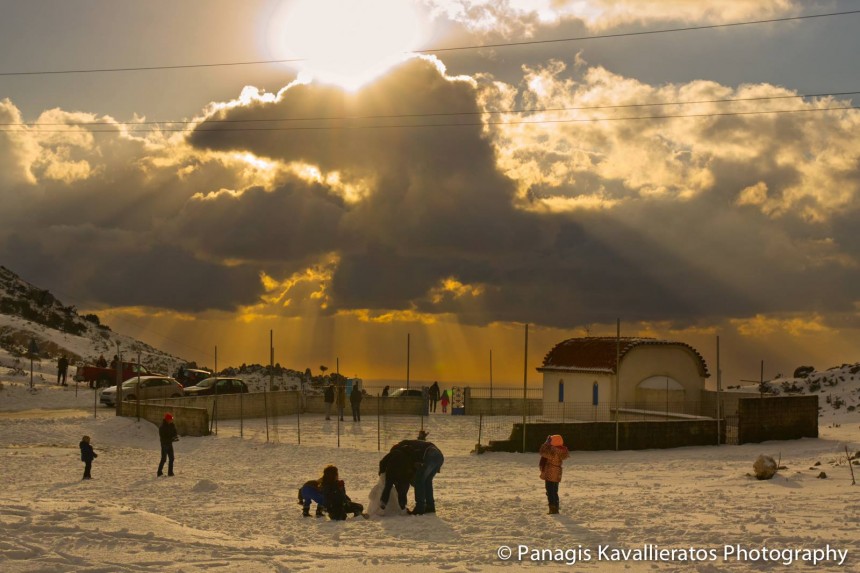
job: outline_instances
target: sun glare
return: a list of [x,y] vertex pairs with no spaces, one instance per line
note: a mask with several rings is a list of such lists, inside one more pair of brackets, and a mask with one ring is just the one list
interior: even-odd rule
[[302,62],[297,63],[301,71],[319,81],[335,84],[353,91],[407,57],[409,52],[420,45],[423,33],[417,8],[411,0],[293,0],[284,4],[280,14],[275,15],[270,25],[270,41],[279,53],[287,53],[286,58],[302,58]]

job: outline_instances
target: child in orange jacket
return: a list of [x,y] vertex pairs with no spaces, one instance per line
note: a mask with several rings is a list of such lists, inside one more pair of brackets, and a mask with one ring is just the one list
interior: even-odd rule
[[562,435],[550,435],[544,444],[542,444],[539,450],[541,457],[539,466],[541,470],[540,478],[544,480],[549,507],[548,514],[559,514],[559,501],[558,490],[562,475],[562,465],[565,459],[569,458],[569,452],[568,448],[564,446]]

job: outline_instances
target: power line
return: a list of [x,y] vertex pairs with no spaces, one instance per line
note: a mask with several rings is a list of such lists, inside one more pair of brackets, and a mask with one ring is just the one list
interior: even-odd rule
[[236,62],[208,63],[196,64],[170,65],[108,68],[80,69],[16,72],[0,72],[0,76],[23,76],[98,73],[123,72],[165,70],[241,66],[286,63],[305,61],[304,59],[280,59],[278,60],[267,60]]
[[[716,112],[696,114],[674,114],[639,116],[588,118],[505,121],[409,124],[324,126],[260,127],[241,127],[225,129],[215,129],[197,128],[194,133],[223,133],[258,131],[318,131],[417,128],[482,126],[487,125],[513,125],[579,123],[676,119],[741,116],[774,114],[808,113],[853,110],[859,110],[860,106],[842,106],[838,107],[795,109],[784,110],[723,112]],[[0,132],[22,132],[35,134],[46,133],[82,133],[74,130],[29,130],[22,128],[15,129],[0,129]],[[163,133],[188,131],[183,128],[170,128],[158,129],[125,130],[125,133]],[[86,133],[117,133],[117,129],[111,130],[87,130]]]
[[165,120],[113,122],[104,121],[52,123],[32,122],[0,123],[0,126],[12,127],[73,126],[93,126],[104,125],[108,126],[125,125],[137,126],[148,125],[194,125],[215,123],[220,124],[301,121],[337,121],[375,119],[397,119],[421,117],[466,116],[535,113],[635,108],[686,105],[715,104],[773,100],[848,96],[860,94],[860,91],[839,92],[789,95],[762,96],[743,98],[735,98],[665,102],[641,103],[549,108],[515,108],[504,110],[493,110],[454,112],[434,112],[403,114],[386,114],[339,116],[233,119],[206,119],[202,122],[185,120]]
[[415,53],[423,53],[479,49],[511,47],[567,42],[640,36],[690,31],[714,29],[771,23],[777,23],[835,16],[860,14],[860,9],[840,12],[758,20],[720,24],[682,27],[643,31],[555,39],[514,42],[456,47],[416,50]]
[[[748,21],[698,26],[692,26],[654,30],[551,39],[463,46],[430,48],[409,52],[420,54],[498,48],[517,47],[546,44],[641,36],[692,31],[786,22],[838,16],[843,16],[860,14],[860,10],[845,11]],[[182,69],[228,67],[289,63],[306,61],[306,57],[305,58],[283,59],[170,65],[105,68],[82,68],[78,69],[0,72],[0,77],[100,73],[147,71]]]

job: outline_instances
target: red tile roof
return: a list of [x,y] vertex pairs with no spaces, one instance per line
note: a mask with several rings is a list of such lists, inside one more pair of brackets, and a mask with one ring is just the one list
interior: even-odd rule
[[647,338],[622,337],[618,339],[614,337],[588,337],[584,338],[572,338],[559,343],[548,352],[539,371],[550,370],[580,370],[616,372],[616,341],[620,339],[620,355],[621,359],[633,348],[641,346],[679,346],[690,350],[697,359],[700,374],[706,378],[710,376],[704,359],[698,351],[688,344],[680,342]]

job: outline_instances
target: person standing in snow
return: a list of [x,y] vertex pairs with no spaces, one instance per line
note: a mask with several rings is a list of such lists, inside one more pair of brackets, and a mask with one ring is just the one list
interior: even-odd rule
[[559,486],[562,476],[562,467],[563,461],[569,457],[569,453],[568,448],[564,446],[562,435],[549,435],[545,443],[541,445],[539,452],[541,455],[539,466],[541,470],[540,478],[544,480],[549,509],[548,514],[559,514],[559,497],[558,492]]
[[57,384],[65,386],[67,385],[67,373],[69,362],[68,358],[64,355],[60,355],[62,356],[58,359],[58,367]]
[[437,381],[434,381],[429,390],[429,410],[436,413],[437,404],[440,398],[440,389]]
[[447,413],[447,408],[450,400],[449,397],[448,390],[444,390],[441,396],[442,413],[444,414]]
[[92,479],[91,474],[91,469],[93,460],[98,457],[90,443],[91,439],[88,435],[84,435],[79,445],[81,453],[81,461],[85,463],[85,468],[82,480],[87,480]]
[[163,476],[163,469],[166,461],[169,460],[168,469],[168,476],[174,476],[174,462],[175,456],[173,447],[173,443],[179,440],[178,434],[174,423],[174,419],[172,413],[165,413],[163,421],[159,429],[159,435],[161,447],[161,457],[157,473],[158,478]]
[[326,415],[325,419],[330,421],[330,417],[332,406],[335,400],[335,393],[333,384],[329,384],[324,391],[324,401],[326,405]]
[[352,412],[353,420],[354,421],[360,422],[360,408],[361,402],[363,398],[362,392],[354,385],[350,394],[350,400]]

